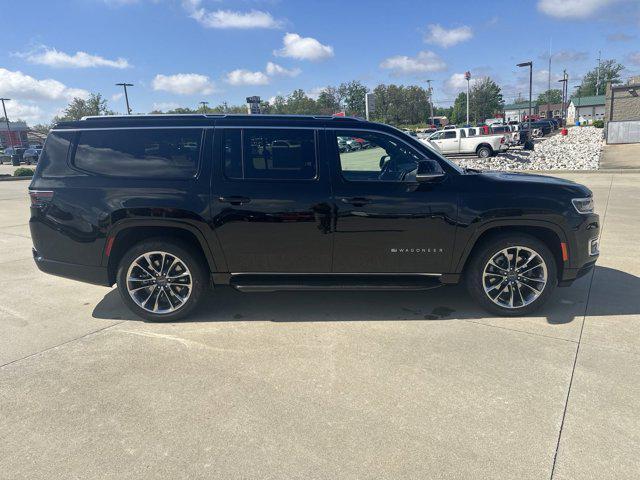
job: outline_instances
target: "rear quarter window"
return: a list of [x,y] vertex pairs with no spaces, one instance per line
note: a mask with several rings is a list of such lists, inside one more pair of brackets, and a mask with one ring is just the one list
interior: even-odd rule
[[181,179],[192,178],[197,174],[202,145],[203,129],[133,129],[111,130],[86,130],[79,132],[72,163],[77,168],[90,173],[117,177],[138,178],[170,178]]
[[76,132],[54,131],[47,136],[44,148],[38,162],[36,169],[36,175],[45,178],[57,178],[66,176],[70,173],[67,164],[67,158],[70,146]]

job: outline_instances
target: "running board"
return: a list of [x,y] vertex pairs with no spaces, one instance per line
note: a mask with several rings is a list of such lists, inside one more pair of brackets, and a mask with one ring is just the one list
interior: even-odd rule
[[378,290],[382,291],[425,290],[436,288],[442,285],[438,276],[412,275],[298,275],[241,274],[231,276],[230,286],[242,292],[304,291],[362,291]]

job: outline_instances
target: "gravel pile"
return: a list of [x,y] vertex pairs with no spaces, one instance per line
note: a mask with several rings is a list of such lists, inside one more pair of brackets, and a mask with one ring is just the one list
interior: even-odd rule
[[560,135],[559,130],[552,136],[539,139],[535,141],[535,149],[531,151],[525,151],[520,148],[510,150],[497,156],[486,159],[480,159],[476,157],[469,157],[452,159],[462,167],[466,167],[489,170],[598,170],[600,155],[603,143],[603,129],[592,127],[570,127],[567,136]]

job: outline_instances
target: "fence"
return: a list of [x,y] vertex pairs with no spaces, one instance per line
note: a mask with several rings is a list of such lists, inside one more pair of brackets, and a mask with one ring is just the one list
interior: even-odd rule
[[607,125],[606,139],[608,144],[635,143],[640,143],[640,121],[609,121]]

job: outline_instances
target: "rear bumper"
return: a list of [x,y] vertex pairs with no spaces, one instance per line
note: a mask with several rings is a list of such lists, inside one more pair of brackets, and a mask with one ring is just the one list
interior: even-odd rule
[[111,286],[109,279],[108,271],[107,267],[82,265],[46,259],[39,255],[35,249],[32,249],[34,260],[40,271],[50,274],[88,283],[105,286]]

